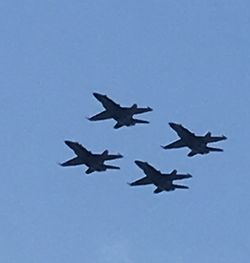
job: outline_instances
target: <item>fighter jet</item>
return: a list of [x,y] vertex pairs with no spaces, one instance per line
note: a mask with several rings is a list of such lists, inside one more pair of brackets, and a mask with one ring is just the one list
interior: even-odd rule
[[108,150],[105,150],[103,153],[99,154],[94,154],[89,151],[80,144],[78,142],[74,142],[66,140],[65,144],[72,149],[77,156],[78,157],[76,157],[65,162],[60,164],[60,165],[64,167],[67,166],[73,166],[85,164],[88,168],[84,173],[89,174],[95,171],[104,171],[108,169],[120,169],[120,167],[109,165],[103,163],[107,160],[111,160],[120,158],[124,157],[120,154],[115,155],[109,154],[108,155]]
[[154,184],[157,188],[154,191],[154,193],[159,193],[163,191],[173,191],[176,189],[188,189],[189,187],[183,185],[179,185],[173,184],[173,180],[178,180],[190,178],[193,177],[189,174],[177,174],[177,170],[173,170],[172,172],[168,174],[164,174],[157,170],[152,166],[146,162],[145,162],[137,160],[135,162],[137,166],[143,170],[146,175],[146,176],[138,180],[128,184],[131,186],[135,186],[142,185]]
[[211,132],[207,132],[207,134],[203,136],[198,136],[191,132],[180,124],[178,124],[170,122],[169,124],[172,129],[174,129],[180,138],[180,139],[168,145],[164,146],[162,146],[162,148],[167,149],[186,147],[190,148],[191,150],[188,154],[189,158],[197,154],[207,154],[211,151],[212,152],[222,152],[223,150],[224,149],[208,147],[207,144],[210,143],[219,141],[227,139],[225,135],[219,136],[211,136]]
[[113,101],[105,95],[104,95],[97,93],[93,93],[94,97],[99,101],[100,101],[105,109],[105,110],[89,118],[87,118],[91,121],[95,121],[102,120],[111,119],[113,118],[117,122],[114,127],[116,129],[120,128],[123,126],[132,126],[138,123],[149,123],[149,121],[142,120],[133,118],[133,115],[148,112],[153,110],[149,107],[145,108],[139,108],[136,103],[135,105],[134,103],[131,107],[122,107],[118,104]]

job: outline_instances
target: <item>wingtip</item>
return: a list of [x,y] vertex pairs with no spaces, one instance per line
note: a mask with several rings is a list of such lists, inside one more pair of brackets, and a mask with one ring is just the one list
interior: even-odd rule
[[141,168],[144,166],[142,165],[148,164],[146,162],[138,160],[136,160],[134,161],[137,166]]
[[107,96],[102,94],[95,92],[94,91],[93,96],[98,100],[102,99],[100,98]]
[[100,93],[95,92],[91,93],[94,95],[92,96],[96,96],[94,97],[101,95]]
[[67,146],[68,145],[72,142],[68,140],[64,140],[64,142]]
[[85,116],[85,119],[91,121],[91,117]]
[[171,128],[174,129],[178,126],[181,125],[173,122],[170,122],[168,123]]

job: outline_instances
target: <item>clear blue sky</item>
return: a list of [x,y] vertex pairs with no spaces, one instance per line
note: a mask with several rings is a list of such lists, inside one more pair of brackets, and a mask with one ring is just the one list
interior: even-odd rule
[[[248,0],[136,1],[91,1],[14,0],[0,2],[0,89],[1,176],[0,191],[0,263],[66,263],[70,262],[111,263],[164,262],[221,263],[249,262],[250,252],[250,176],[249,172],[250,96],[250,4]],[[135,103],[141,106],[150,106],[155,110],[142,116],[151,121],[150,125],[140,125],[119,130],[113,130],[114,121],[90,123],[85,119],[103,109],[91,94],[94,92],[104,93],[126,107]],[[187,158],[187,149],[165,151],[159,147],[176,139],[176,135],[168,126],[169,121],[181,123],[198,134],[204,134],[209,131],[216,135],[226,135],[229,139],[214,145],[224,148],[225,152]],[[115,154],[119,152],[126,157],[111,163],[121,166],[121,170],[95,173],[90,176],[84,174],[85,167],[65,168],[59,167],[57,163],[73,157],[73,152],[62,142],[66,139],[78,141],[95,153],[108,149]],[[135,159],[147,161],[164,173],[175,169],[183,173],[191,173],[193,178],[184,182],[191,189],[153,195],[153,186],[130,188],[126,183],[144,176],[134,163]]]

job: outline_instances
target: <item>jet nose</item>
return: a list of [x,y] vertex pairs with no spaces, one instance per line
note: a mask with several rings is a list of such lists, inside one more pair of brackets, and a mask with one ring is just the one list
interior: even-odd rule
[[152,111],[154,110],[150,107],[147,107],[148,111]]
[[226,140],[227,138],[227,137],[223,135],[222,138],[222,139]]
[[192,175],[191,174],[187,174],[187,178],[192,178]]

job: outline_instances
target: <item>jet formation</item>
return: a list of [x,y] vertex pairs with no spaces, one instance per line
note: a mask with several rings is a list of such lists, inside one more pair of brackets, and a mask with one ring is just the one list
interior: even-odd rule
[[207,132],[207,134],[203,136],[198,136],[191,132],[186,128],[185,128],[180,124],[178,124],[171,122],[169,124],[171,128],[175,131],[180,138],[180,139],[176,141],[165,146],[162,146],[163,149],[171,149],[178,148],[187,147],[192,150],[188,153],[189,158],[197,154],[207,154],[210,152],[222,152],[223,150],[224,149],[209,147],[206,145],[209,143],[216,142],[227,139],[224,135],[220,136],[213,136],[212,137],[211,132]]
[[146,176],[131,183],[128,184],[131,186],[136,186],[152,184],[156,186],[154,193],[159,193],[163,191],[173,191],[176,189],[186,189],[190,188],[188,186],[173,184],[174,179],[175,180],[179,180],[186,179],[193,177],[189,174],[177,174],[177,170],[174,170],[170,173],[162,173],[146,162],[145,162],[137,160],[135,162],[138,167],[142,169]]
[[105,110],[89,118],[87,118],[91,121],[96,121],[109,119],[113,119],[117,122],[114,126],[115,129],[118,129],[124,126],[132,126],[139,123],[142,124],[147,124],[150,122],[149,121],[137,119],[133,118],[133,115],[140,114],[147,112],[152,111],[152,108],[148,107],[144,108],[139,108],[136,103],[135,105],[134,103],[131,107],[123,107],[116,103],[108,97],[104,95],[97,93],[93,93],[94,97],[102,104],[105,109]]
[[[112,100],[106,95],[104,95],[97,93],[93,93],[94,97],[102,104],[105,110],[89,118],[90,121],[96,121],[110,119],[114,119],[116,123],[113,128],[118,129],[124,126],[133,126],[139,123],[146,124],[150,122],[148,121],[134,118],[134,115],[152,111],[152,108],[148,107],[141,108],[134,104],[130,107],[123,107]],[[212,136],[210,131],[203,136],[196,135],[180,124],[170,122],[169,125],[177,134],[181,138],[165,146],[160,146],[164,149],[171,149],[187,147],[191,150],[187,155],[190,157],[200,154],[207,154],[210,152],[222,152],[224,149],[209,147],[207,144],[227,139],[225,135],[219,136]],[[79,143],[77,142],[66,140],[65,144],[74,151],[76,157],[59,164],[64,167],[69,166],[85,165],[88,167],[85,173],[90,174],[94,172],[100,172],[105,171],[108,169],[113,169],[117,170],[121,167],[105,164],[106,161],[122,158],[122,154],[109,154],[108,149],[99,154],[92,153]],[[185,174],[178,174],[176,169],[169,173],[162,173],[147,162],[136,160],[135,163],[143,171],[146,176],[128,184],[131,186],[137,186],[153,184],[156,187],[154,191],[155,194],[165,191],[173,191],[176,189],[188,189],[188,186],[173,183],[173,181],[187,179],[193,177],[189,173]]]
[[107,165],[103,163],[106,161],[120,158],[124,157],[120,154],[110,154],[109,155],[108,150],[103,151],[103,153],[99,154],[94,154],[89,151],[80,144],[78,142],[74,142],[66,140],[65,144],[72,149],[77,156],[76,157],[65,162],[60,164],[60,165],[64,167],[67,166],[73,166],[85,164],[88,168],[84,173],[89,174],[95,171],[105,171],[108,169],[120,169],[120,167],[111,165]]

